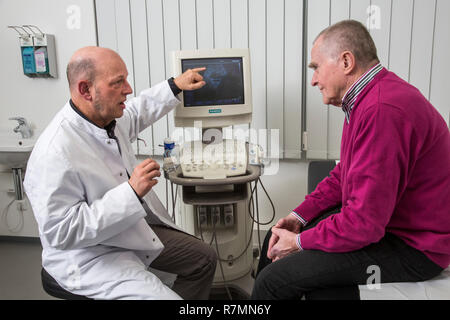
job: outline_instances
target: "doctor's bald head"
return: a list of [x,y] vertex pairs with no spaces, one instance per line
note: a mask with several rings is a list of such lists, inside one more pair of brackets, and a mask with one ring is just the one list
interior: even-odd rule
[[123,115],[124,105],[127,95],[132,94],[132,89],[127,80],[128,72],[125,63],[115,51],[105,48],[91,46],[82,48],[76,51],[71,58],[67,67],[67,74],[70,90],[71,100],[78,109],[93,122],[100,127],[104,127],[114,119],[119,118]]
[[86,47],[78,50],[73,54],[67,66],[66,72],[70,90],[72,90],[78,81],[82,79],[92,82],[95,80],[95,64],[94,59],[87,54],[90,50],[90,47]]
[[66,72],[70,90],[73,90],[79,81],[84,80],[93,83],[98,75],[103,73],[108,67],[111,58],[114,59],[118,59],[122,60],[116,52],[110,49],[93,46],[88,46],[77,50],[72,56],[67,66]]

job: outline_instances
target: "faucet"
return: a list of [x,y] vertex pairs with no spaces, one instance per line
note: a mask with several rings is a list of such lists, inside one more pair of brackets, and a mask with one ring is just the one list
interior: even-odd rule
[[20,132],[22,136],[22,138],[26,139],[27,138],[31,138],[33,134],[32,130],[26,119],[22,117],[11,117],[13,118],[9,118],[9,120],[14,120],[18,121],[19,125],[12,130],[16,133],[18,133]]

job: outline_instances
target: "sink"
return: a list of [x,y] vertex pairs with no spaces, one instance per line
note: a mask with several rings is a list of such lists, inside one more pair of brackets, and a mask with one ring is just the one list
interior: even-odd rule
[[25,168],[27,162],[35,143],[35,139],[25,139],[18,137],[0,135],[0,166],[6,167],[10,169],[15,168]]

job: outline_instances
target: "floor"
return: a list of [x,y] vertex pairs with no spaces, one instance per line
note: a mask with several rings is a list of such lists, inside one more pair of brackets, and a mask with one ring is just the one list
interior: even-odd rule
[[0,300],[55,300],[56,298],[51,297],[42,289],[40,273],[41,269],[41,256],[42,248],[38,239],[15,239],[2,237],[0,240]]
[[[20,238],[0,237],[0,300],[56,300],[56,298],[48,295],[42,288],[40,272],[41,270],[41,256],[42,248],[39,239],[27,238]],[[211,298],[217,300],[227,300],[230,292],[232,299],[244,299],[251,291],[254,281],[250,273],[248,275],[231,283],[228,287],[228,291],[222,286],[214,286],[211,294]]]

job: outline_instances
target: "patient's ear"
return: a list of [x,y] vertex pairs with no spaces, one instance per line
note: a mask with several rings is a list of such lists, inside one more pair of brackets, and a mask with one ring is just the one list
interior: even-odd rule
[[341,63],[342,68],[345,74],[347,75],[354,71],[356,64],[355,58],[352,52],[348,51],[343,51],[345,52],[342,52],[340,57]]

